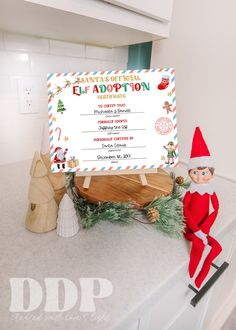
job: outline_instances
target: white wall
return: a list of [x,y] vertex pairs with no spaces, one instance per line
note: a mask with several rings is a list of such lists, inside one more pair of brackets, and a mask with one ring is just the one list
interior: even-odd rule
[[206,140],[214,157],[216,171],[220,174],[236,179],[236,154],[234,146],[236,139],[236,108],[235,104],[236,90],[236,22],[235,18],[236,4],[234,0],[223,1],[219,0],[175,0],[172,19],[171,34],[169,39],[154,42],[152,56],[152,67],[174,67],[176,72],[177,106],[178,132],[180,148],[180,158],[188,161],[193,131],[196,125],[200,125]]
[[[19,35],[0,32],[0,141],[0,164],[15,162],[32,158],[34,151],[40,147],[41,136],[43,123],[47,120],[47,93],[46,74],[49,72],[94,71],[101,70],[124,69],[127,67],[128,53],[128,47],[114,48],[110,49],[63,42],[59,41],[36,38]],[[18,86],[18,81],[26,78],[32,78],[35,85],[37,96],[37,101],[35,105],[40,112],[36,114],[20,114],[20,100]]]

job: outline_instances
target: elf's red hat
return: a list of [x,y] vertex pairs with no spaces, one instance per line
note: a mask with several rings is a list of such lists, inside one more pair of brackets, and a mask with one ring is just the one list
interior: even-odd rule
[[192,146],[190,159],[188,167],[188,169],[191,169],[199,167],[213,167],[213,165],[209,150],[203,137],[201,131],[199,127],[196,127],[193,138],[192,142]]

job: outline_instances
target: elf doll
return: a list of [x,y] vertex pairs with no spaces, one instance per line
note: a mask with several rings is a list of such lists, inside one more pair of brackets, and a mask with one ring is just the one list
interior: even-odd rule
[[[211,236],[210,233],[211,228],[217,216],[219,207],[218,198],[213,188],[209,183],[213,176],[214,170],[210,154],[199,127],[197,127],[193,136],[192,147],[189,165],[188,164],[189,175],[192,181],[189,189],[184,196],[183,204],[186,226],[184,235],[187,240],[192,242],[191,253],[190,251],[189,274],[192,279],[194,275],[203,253],[205,246],[209,245],[211,249],[205,260],[201,269],[195,280],[195,284],[199,288],[209,271],[213,261],[220,253],[222,249],[218,241]],[[210,203],[211,203],[213,211],[210,213]]]

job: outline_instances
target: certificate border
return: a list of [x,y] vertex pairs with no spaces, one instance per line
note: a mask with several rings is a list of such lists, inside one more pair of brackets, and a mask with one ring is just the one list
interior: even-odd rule
[[57,73],[51,73],[47,74],[48,100],[48,108],[49,130],[50,149],[51,165],[51,172],[75,172],[86,173],[87,172],[96,174],[97,171],[101,172],[106,172],[107,171],[111,172],[129,170],[145,170],[157,168],[165,168],[174,167],[178,166],[178,155],[177,132],[176,103],[176,87],[174,86],[170,93],[171,93],[172,102],[173,106],[172,117],[173,125],[174,141],[176,148],[176,161],[174,165],[162,163],[158,164],[154,164],[150,166],[144,164],[141,166],[128,166],[124,167],[120,166],[116,167],[112,166],[108,167],[81,168],[72,168],[64,170],[62,169],[56,171],[56,169],[53,165],[53,158],[54,140],[53,132],[54,134],[52,115],[52,102],[55,96],[64,89],[68,87],[68,84],[58,87],[52,80],[56,77],[71,77],[75,78],[90,75],[96,75],[125,74],[129,74],[153,72],[161,72],[166,74],[170,74],[170,81],[171,83],[175,82],[175,70],[172,68],[156,68],[158,69],[130,70],[117,70],[103,71],[81,72]]

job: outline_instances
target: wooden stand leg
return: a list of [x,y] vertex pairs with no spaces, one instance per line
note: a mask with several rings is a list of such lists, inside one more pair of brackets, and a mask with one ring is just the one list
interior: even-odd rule
[[88,189],[91,181],[91,176],[86,176],[83,183],[83,188]]
[[145,174],[139,174],[140,184],[141,182],[142,186],[147,186],[147,180]]

